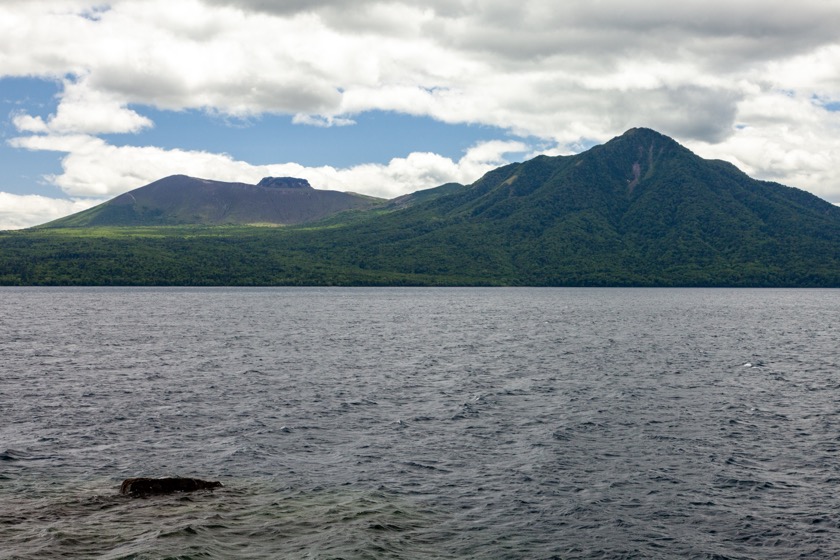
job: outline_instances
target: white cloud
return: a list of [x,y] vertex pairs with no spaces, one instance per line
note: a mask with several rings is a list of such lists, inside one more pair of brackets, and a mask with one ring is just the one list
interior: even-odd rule
[[[688,144],[700,155],[730,161],[744,171],[757,178],[779,182],[805,189],[832,202],[840,202],[840,113],[826,111],[813,99],[778,92],[751,97],[740,104],[738,111],[740,122],[738,131],[719,144],[697,143]],[[815,145],[823,148],[815,151]]]
[[36,133],[45,133],[49,132],[49,128],[42,118],[38,116],[33,116],[20,112],[18,112],[12,115],[12,122],[19,132]]
[[[125,107],[133,103],[169,109],[202,108],[235,115],[252,115],[267,112],[307,115],[310,123],[331,123],[368,110],[390,110],[433,117],[451,123],[483,123],[550,138],[573,121],[587,122],[603,136],[615,134],[614,121],[633,123],[657,113],[691,112],[693,105],[710,106],[709,98],[733,100],[739,92],[727,91],[717,73],[732,74],[729,64],[743,56],[738,44],[703,54],[694,41],[741,36],[740,29],[727,32],[728,18],[715,16],[705,27],[696,24],[701,7],[653,10],[642,4],[628,10],[617,5],[594,11],[587,2],[569,2],[560,7],[530,0],[516,4],[492,1],[446,9],[443,2],[285,3],[255,2],[170,2],[121,0],[92,20],[65,10],[8,9],[22,25],[8,27],[8,60],[0,57],[0,73],[72,73],[83,77],[79,83],[69,82],[53,126],[61,132],[96,133],[95,125],[80,118],[94,106],[103,106],[99,127],[113,122],[114,131],[134,131],[150,124]],[[731,122],[731,111],[722,112],[711,127],[679,126],[663,132],[716,135]],[[682,91],[699,91],[703,94],[680,100]],[[763,10],[749,28],[761,28]],[[780,25],[773,20],[764,26],[775,31]],[[603,121],[603,108],[611,110],[609,122]],[[664,36],[675,47],[662,49]]]
[[115,95],[108,92],[90,88],[85,80],[74,82],[65,80],[63,92],[56,113],[50,116],[46,121],[40,117],[21,114],[14,115],[13,124],[22,132],[67,134],[72,133],[92,134],[115,133],[134,133],[154,125],[149,119],[126,107]]
[[64,88],[56,113],[50,116],[46,124],[48,131],[60,134],[70,133],[93,134],[108,134],[137,132],[152,126],[152,121],[127,108],[119,98],[110,92],[91,88],[85,79],[77,82],[65,81]]
[[4,192],[0,192],[0,230],[8,230],[25,228],[45,223],[73,213],[79,212],[102,202],[102,200],[89,199],[81,200],[73,200],[59,199],[35,195],[18,195]]
[[8,142],[11,146],[36,151],[52,151],[72,153],[81,152],[88,152],[105,145],[104,141],[98,138],[87,135],[33,135],[13,138]]
[[298,124],[321,127],[346,126],[357,124],[352,119],[328,116],[326,117],[315,115],[308,115],[299,113],[294,116],[292,120],[293,124]]
[[520,142],[493,141],[473,146],[458,162],[434,153],[412,153],[405,157],[394,158],[387,164],[364,164],[341,169],[329,166],[307,167],[294,163],[252,165],[226,155],[200,151],[168,150],[156,147],[114,146],[97,137],[80,135],[66,136],[47,136],[37,135],[12,139],[13,146],[27,149],[64,151],[69,153],[62,160],[63,173],[47,178],[71,196],[112,197],[169,175],[182,174],[224,181],[258,182],[264,176],[294,176],[308,179],[315,188],[350,191],[387,198],[450,182],[471,183],[484,173],[506,162],[505,154],[525,152],[528,148]]

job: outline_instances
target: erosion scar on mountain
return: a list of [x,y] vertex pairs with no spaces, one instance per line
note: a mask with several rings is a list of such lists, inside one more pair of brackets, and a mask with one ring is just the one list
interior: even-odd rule
[[639,182],[641,173],[641,166],[639,162],[634,162],[632,168],[633,178],[628,185],[628,190],[631,195],[634,189]]

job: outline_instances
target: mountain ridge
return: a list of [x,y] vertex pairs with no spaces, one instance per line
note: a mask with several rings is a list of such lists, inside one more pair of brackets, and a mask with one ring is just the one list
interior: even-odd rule
[[[346,213],[271,231],[196,229],[159,233],[165,240],[152,239],[148,230],[106,229],[94,242],[66,228],[48,228],[56,233],[37,238],[45,256],[33,266],[22,251],[14,258],[12,237],[0,238],[0,248],[8,249],[8,255],[0,255],[0,278],[23,283],[59,278],[75,283],[79,273],[89,282],[220,285],[405,285],[629,286],[840,286],[840,208],[805,191],[751,178],[733,165],[719,160],[705,160],[672,139],[649,129],[637,128],[577,155],[540,157],[495,168],[470,185],[447,184]],[[72,263],[55,256],[64,251],[85,256]],[[236,238],[236,248],[222,240]],[[212,261],[224,262],[211,270]]]
[[[387,215],[348,236],[355,251],[366,254],[365,263],[380,267],[400,261],[398,254],[415,255],[425,270],[438,274],[452,274],[460,264],[447,256],[463,254],[463,247],[476,256],[482,273],[538,285],[670,284],[667,277],[679,275],[681,284],[715,284],[715,274],[723,271],[733,282],[756,266],[770,278],[790,278],[789,264],[800,259],[797,252],[809,255],[815,269],[823,267],[822,256],[831,256],[830,274],[837,275],[840,241],[840,209],[805,191],[752,179],[729,163],[703,159],[668,137],[649,129],[632,129],[625,134],[576,156],[542,157],[497,168],[464,189],[408,208],[400,214]],[[418,271],[417,261],[396,268],[402,272]],[[430,253],[422,244],[436,247],[437,261],[422,256]]]

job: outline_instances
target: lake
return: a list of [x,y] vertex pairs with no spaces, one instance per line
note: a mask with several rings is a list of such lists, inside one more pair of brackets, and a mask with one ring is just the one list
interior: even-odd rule
[[[837,290],[276,288],[272,289],[2,288],[0,296],[0,558],[477,558],[620,558],[777,559],[840,557],[840,294]],[[125,477],[178,475],[222,481],[223,489],[145,498],[121,497],[118,486]]]

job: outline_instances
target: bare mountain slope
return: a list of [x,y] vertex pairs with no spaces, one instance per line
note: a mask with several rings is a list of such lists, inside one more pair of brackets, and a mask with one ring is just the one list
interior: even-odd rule
[[267,177],[255,185],[207,180],[181,175],[173,175],[123,194],[101,205],[45,225],[50,228],[104,226],[182,225],[261,224],[293,225],[320,219],[345,210],[369,208],[385,202],[379,199],[350,193],[313,189],[305,179]]

